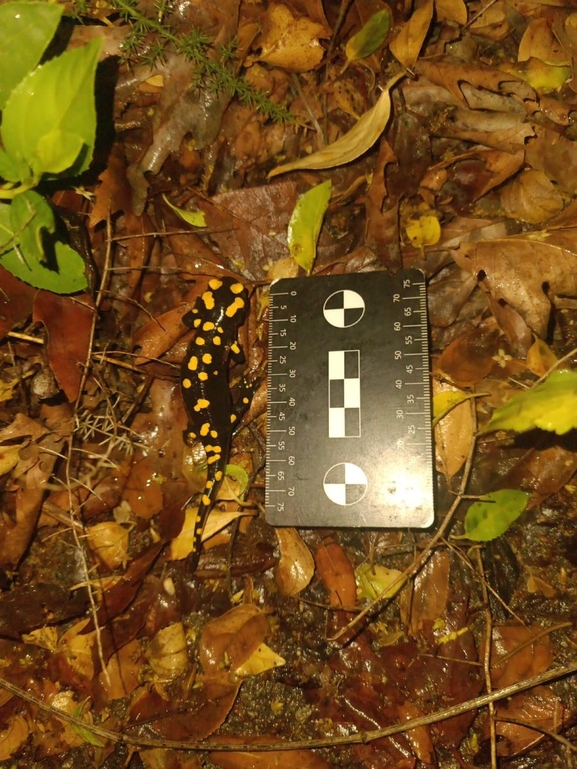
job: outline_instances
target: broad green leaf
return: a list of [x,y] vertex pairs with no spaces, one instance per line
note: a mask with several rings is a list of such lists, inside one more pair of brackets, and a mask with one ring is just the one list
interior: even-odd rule
[[316,246],[325,213],[328,207],[331,195],[332,183],[328,180],[310,189],[300,197],[293,211],[288,227],[288,244],[290,253],[295,262],[309,274],[312,269],[316,255]]
[[239,465],[235,464],[227,464],[225,470],[225,474],[237,482],[239,486],[238,496],[242,497],[244,495],[250,484],[250,479],[245,469]]
[[3,148],[0,147],[0,178],[1,178],[8,182],[17,182],[25,178],[29,172],[27,164],[21,161],[18,161],[8,155]]
[[172,210],[186,223],[196,227],[206,227],[206,219],[205,214],[201,211],[188,211],[176,206],[168,199],[166,195],[163,195],[163,199]]
[[[91,161],[94,145],[96,126],[96,118],[94,92],[94,81],[101,41],[94,40],[85,46],[70,50],[38,67],[27,75],[12,92],[4,109],[1,130],[1,135],[5,150],[13,159],[25,161],[33,171],[33,175],[61,173],[67,160],[72,164],[67,168],[69,175],[75,175],[86,169]],[[68,138],[74,137],[74,143],[71,150],[67,142],[59,147],[53,143],[58,131],[63,131]],[[77,146],[83,146],[79,157]],[[51,165],[42,165],[48,160]]]
[[487,432],[498,430],[511,430],[522,432],[536,428],[562,435],[577,427],[577,373],[570,371],[554,371],[544,382],[511,398],[506,404],[495,410],[488,424],[481,432]]
[[464,521],[465,534],[459,539],[468,539],[482,542],[492,540],[503,534],[523,512],[526,508],[529,496],[526,492],[512,489],[503,489],[486,495],[472,504],[468,510]]
[[22,280],[38,288],[43,288],[62,294],[75,293],[87,287],[84,261],[80,255],[66,244],[49,237],[55,230],[54,214],[47,202],[37,192],[29,191],[17,197],[10,205],[4,204],[0,205],[0,247],[9,247],[0,257],[0,263],[11,273]]
[[350,131],[331,144],[316,152],[292,162],[277,167],[267,174],[269,178],[295,169],[325,169],[345,164],[354,160],[371,148],[383,132],[389,119],[391,103],[390,91],[397,82],[406,75],[402,72],[390,79],[375,105],[362,116]]
[[45,2],[12,2],[0,6],[0,111],[4,108],[9,95],[15,87],[37,64],[56,31],[63,12],[63,6]]
[[372,15],[360,31],[351,37],[347,43],[345,48],[345,52],[347,60],[346,67],[350,62],[368,57],[376,51],[383,43],[388,33],[390,26],[390,10],[386,8]]

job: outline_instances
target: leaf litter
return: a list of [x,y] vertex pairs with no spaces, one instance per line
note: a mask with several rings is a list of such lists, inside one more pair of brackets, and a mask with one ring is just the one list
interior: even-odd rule
[[[75,3],[72,44],[90,29],[102,42],[101,87],[110,100],[95,167],[77,187],[55,194],[52,201],[71,216],[70,237],[85,233],[93,261],[91,293],[69,296],[34,291],[0,268],[2,344],[2,518],[0,522],[0,760],[8,766],[197,767],[357,767],[572,766],[575,750],[575,551],[576,393],[571,372],[577,363],[575,253],[577,153],[575,138],[577,22],[572,4],[472,3],[450,0],[408,5],[359,0],[336,7],[315,2],[195,4],[113,0],[105,5]],[[271,279],[300,274],[288,232],[297,202],[320,184],[332,189],[329,205],[300,236],[307,244],[306,270],[325,275],[419,266],[428,278],[433,387],[439,402],[436,435],[436,524],[430,532],[271,529],[262,517],[267,351],[267,289]],[[245,369],[259,387],[229,457],[238,481],[224,485],[208,524],[202,557],[193,578],[186,573],[185,502],[203,488],[206,459],[200,446],[184,447],[185,416],[176,376],[189,339],[181,320],[212,277],[234,275],[251,289],[250,315],[240,335],[247,362],[231,371],[233,387]]]

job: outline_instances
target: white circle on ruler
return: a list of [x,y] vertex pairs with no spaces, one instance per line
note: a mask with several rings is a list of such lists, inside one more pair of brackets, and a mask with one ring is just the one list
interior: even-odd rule
[[365,304],[363,298],[355,291],[349,289],[345,289],[334,292],[326,299],[323,308],[323,314],[328,323],[338,328],[344,328],[352,326],[359,322],[363,316],[365,311]]
[[363,470],[358,466],[352,463],[346,462],[333,465],[325,474],[323,481],[323,488],[326,495],[332,502],[341,506],[350,506],[356,504],[364,497],[367,490],[368,482],[367,478]]

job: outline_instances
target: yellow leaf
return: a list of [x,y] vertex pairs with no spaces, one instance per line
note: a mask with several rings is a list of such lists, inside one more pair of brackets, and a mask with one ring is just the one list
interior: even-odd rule
[[266,644],[262,643],[244,663],[236,669],[236,673],[243,677],[260,674],[266,671],[286,664],[285,659],[281,657],[271,649]]
[[467,7],[464,0],[435,0],[435,9],[437,22],[448,21],[461,25],[467,24]]
[[166,195],[163,195],[163,199],[172,210],[186,223],[196,227],[206,227],[206,221],[205,214],[201,211],[190,211],[177,207],[168,199]]
[[3,475],[11,471],[17,464],[19,460],[19,450],[24,447],[24,443],[20,445],[9,445],[0,447],[0,475]]
[[526,360],[527,366],[532,373],[539,377],[544,376],[554,367],[558,360],[555,354],[547,344],[542,340],[536,337],[534,342],[528,350]]
[[6,726],[0,734],[0,761],[6,761],[19,750],[27,739],[29,734],[29,727],[27,721],[21,716],[17,715],[6,719]]
[[429,29],[432,18],[433,10],[433,4],[432,0],[428,0],[423,6],[414,11],[411,17],[406,23],[397,36],[389,46],[391,52],[404,67],[412,67],[417,60],[422,46]]
[[390,80],[375,105],[363,115],[351,130],[337,140],[317,152],[290,163],[279,166],[268,174],[268,178],[290,171],[304,168],[309,169],[325,169],[345,164],[354,160],[372,147],[384,130],[389,119],[391,103],[390,90],[400,79],[404,77],[404,73],[399,73]]
[[307,546],[296,529],[288,527],[275,528],[275,532],[279,542],[280,558],[275,571],[275,580],[282,595],[293,596],[302,591],[310,582],[313,576],[315,567],[313,558]]
[[311,272],[316,256],[316,246],[323,220],[330,201],[332,184],[330,179],[311,188],[300,197],[295,206],[288,225],[287,238],[290,254],[297,264],[308,273]]
[[400,571],[395,569],[391,569],[377,565],[363,564],[356,569],[355,574],[357,585],[357,591],[358,597],[362,599],[373,600],[382,595],[391,598],[399,592],[407,580],[406,576]]
[[434,245],[440,240],[441,232],[441,228],[437,217],[431,214],[419,216],[417,219],[410,219],[405,228],[408,237],[415,248],[421,248]]
[[88,528],[87,533],[87,539],[90,548],[105,565],[110,569],[114,569],[121,565],[126,563],[128,558],[129,534],[126,528],[114,522],[104,522]]

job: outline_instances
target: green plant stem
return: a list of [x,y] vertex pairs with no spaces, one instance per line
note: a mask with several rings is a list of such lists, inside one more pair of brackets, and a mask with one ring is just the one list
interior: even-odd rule
[[0,186],[0,200],[12,200],[20,194],[24,193],[38,185],[40,179],[32,179],[31,181],[20,184],[18,186],[14,187],[6,185],[4,186]]

